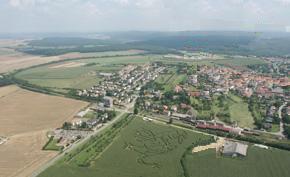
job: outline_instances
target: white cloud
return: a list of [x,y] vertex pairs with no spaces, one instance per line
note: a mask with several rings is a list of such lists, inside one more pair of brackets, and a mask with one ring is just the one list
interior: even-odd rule
[[100,15],[101,13],[102,12],[98,9],[97,5],[89,1],[90,2],[86,2],[83,7],[84,7],[84,9],[88,14],[93,16],[96,15]]
[[79,30],[102,30],[106,29],[113,30],[184,30],[199,29],[204,30],[227,29],[249,30],[258,25],[271,24],[279,26],[289,26],[290,9],[289,11],[290,0],[0,0],[0,24],[10,24],[2,26],[0,30],[7,31],[11,29],[20,30],[26,29],[31,30],[32,26],[40,31],[44,29],[53,31],[58,30],[72,29]]
[[38,4],[48,3],[50,1],[48,0],[9,0],[9,4],[13,7],[27,7],[34,6]]
[[285,5],[290,5],[290,0],[275,0],[279,3],[281,3]]
[[130,3],[130,1],[128,0],[113,0],[116,2],[122,5],[123,6],[129,5]]

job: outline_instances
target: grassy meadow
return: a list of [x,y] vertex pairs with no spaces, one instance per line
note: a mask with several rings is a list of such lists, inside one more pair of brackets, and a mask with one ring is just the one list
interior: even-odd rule
[[251,114],[248,108],[248,103],[244,102],[241,98],[235,95],[232,94],[228,97],[230,97],[230,102],[229,106],[231,121],[235,121],[239,123],[237,124],[242,127],[254,128],[254,119]]
[[248,65],[265,64],[265,61],[262,60],[258,58],[244,57],[229,57],[228,59],[216,60],[214,62],[215,64],[226,65],[234,66],[239,67],[243,67]]
[[59,151],[61,150],[61,147],[59,146],[57,146],[57,140],[52,138],[52,136],[47,143],[43,148],[43,150]]

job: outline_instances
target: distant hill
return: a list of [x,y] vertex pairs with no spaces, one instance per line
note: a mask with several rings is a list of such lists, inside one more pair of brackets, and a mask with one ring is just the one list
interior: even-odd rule
[[193,32],[189,31],[177,32],[142,32],[134,31],[132,32],[106,33],[102,34],[110,37],[107,39],[98,39],[75,37],[64,37],[46,38],[39,40],[30,41],[26,47],[20,49],[21,51],[32,54],[45,55],[57,55],[72,52],[93,52],[112,51],[134,49],[139,49],[146,50],[152,53],[177,53],[178,50],[201,51],[216,53],[242,55],[274,56],[290,56],[290,33],[271,33],[249,32]]

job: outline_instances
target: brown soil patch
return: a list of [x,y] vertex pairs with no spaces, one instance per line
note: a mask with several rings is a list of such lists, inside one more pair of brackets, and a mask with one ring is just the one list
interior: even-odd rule
[[51,57],[34,56],[15,51],[16,50],[12,49],[20,45],[25,45],[25,41],[23,40],[1,40],[0,38],[0,73],[10,72],[11,71],[28,67],[45,63],[53,61],[56,61],[63,60],[63,58],[59,56]]
[[46,143],[47,139],[45,135],[46,135],[46,131],[42,131],[38,132],[33,132],[21,135],[17,135],[10,137],[8,141],[4,145],[0,145],[0,156],[1,154],[0,163],[0,177],[27,177],[31,175],[35,169],[39,168],[42,165],[57,154],[57,152],[47,151],[42,151],[42,146]]
[[21,89],[15,86],[9,86],[7,87],[0,87],[0,112],[0,136],[8,137],[10,139],[4,144],[0,145],[0,177],[25,177],[31,175],[32,172],[56,155],[56,152],[41,151],[42,147],[47,142],[46,133],[47,131],[61,126],[63,122],[71,120],[76,113],[83,107],[87,106],[88,103],[60,97],[50,96],[32,92]]

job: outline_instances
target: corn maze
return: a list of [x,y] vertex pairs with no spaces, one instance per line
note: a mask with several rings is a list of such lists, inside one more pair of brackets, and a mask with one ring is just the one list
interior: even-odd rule
[[183,143],[187,136],[187,132],[180,130],[169,131],[157,132],[147,128],[141,128],[143,129],[136,130],[136,132],[134,136],[134,141],[130,142],[125,142],[125,148],[134,151],[138,153],[139,155],[137,158],[137,162],[140,164],[152,166],[154,168],[160,168],[162,164],[152,161],[151,158],[152,160],[154,156],[162,155],[170,152],[177,148],[178,148],[179,145]]

